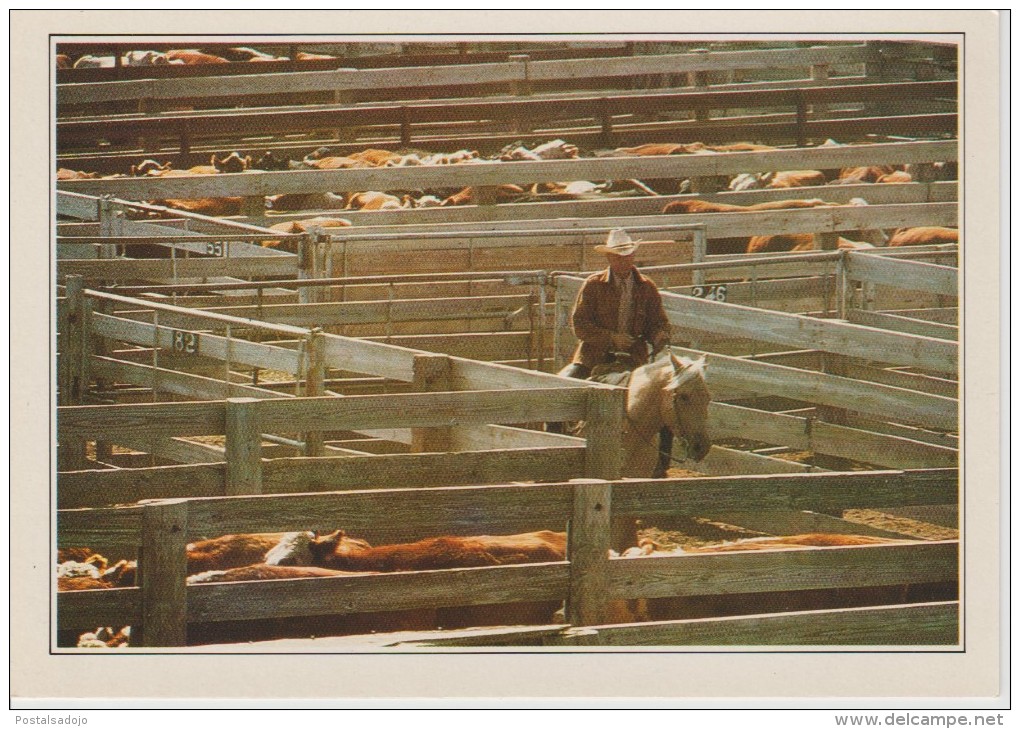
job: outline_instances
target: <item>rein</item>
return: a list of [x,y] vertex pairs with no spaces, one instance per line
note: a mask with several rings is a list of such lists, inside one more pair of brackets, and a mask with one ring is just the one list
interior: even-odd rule
[[[662,449],[658,450],[659,455],[665,455],[669,457],[670,462],[678,464],[682,464],[688,461],[689,459],[686,455],[683,459],[672,456],[672,452],[668,452]],[[685,454],[686,454],[690,451],[689,443],[686,438],[674,434],[674,438],[678,440],[683,447]]]

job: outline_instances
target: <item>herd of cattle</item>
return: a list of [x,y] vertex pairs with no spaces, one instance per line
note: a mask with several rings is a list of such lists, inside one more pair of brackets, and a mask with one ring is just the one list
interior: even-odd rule
[[[454,189],[413,189],[341,193],[327,192],[272,195],[263,197],[266,215],[307,211],[316,214],[310,221],[292,221],[270,226],[282,232],[301,232],[310,226],[333,227],[351,225],[346,219],[320,214],[327,211],[379,211],[494,203],[516,203],[685,194],[691,191],[693,180],[685,179],[626,180],[545,182],[526,187],[512,184]],[[447,153],[432,153],[420,150],[392,151],[371,148],[342,155],[324,146],[296,160],[275,149],[242,155],[235,150],[223,156],[212,155],[209,164],[174,170],[172,163],[147,159],[131,166],[129,172],[104,177],[170,177],[297,170],[318,170],[426,166],[496,162],[575,159],[582,156],[580,148],[558,139],[531,147],[514,142],[488,158],[468,149]],[[885,165],[826,170],[802,170],[737,175],[730,179],[697,182],[732,190],[809,188],[827,185],[901,184],[913,181],[915,172],[910,165]],[[958,243],[958,230],[950,228],[924,227],[887,231],[871,231],[839,238],[840,248]],[[721,145],[659,143],[595,151],[591,157],[631,157],[759,151],[776,149],[767,145],[743,143]],[[671,214],[757,211],[841,205],[816,198],[780,200],[746,206],[718,203],[694,198],[665,204],[661,212]],[[241,215],[246,201],[238,196],[197,199],[167,199],[146,201],[159,206],[216,217]],[[812,250],[816,245],[814,236],[807,234],[754,236],[741,245],[747,253]],[[956,179],[955,163],[935,164],[925,179]],[[57,180],[92,179],[101,177],[96,173],[60,168],[57,172]],[[849,205],[868,204],[861,198],[854,198]]]
[[[228,535],[187,545],[187,584],[361,576],[385,573],[560,562],[566,559],[566,533],[548,531],[502,536],[436,537],[408,543],[373,546],[340,530],[327,535],[304,532]],[[264,620],[226,621],[189,625],[188,644],[418,630],[450,629],[492,625],[543,625],[562,622],[561,603],[537,602]],[[818,609],[836,606],[883,604],[917,600],[921,589],[926,599],[955,599],[955,585],[938,583],[924,586],[843,590],[807,590],[753,594],[635,600],[610,603],[606,622],[615,623]],[[911,541],[845,534],[808,534],[754,538],[684,549],[665,547],[645,539],[615,558],[653,558],[741,551],[783,550],[906,543]],[[58,550],[57,582],[60,592],[135,587],[137,575],[136,561],[121,560],[110,566],[105,558],[85,548]],[[130,627],[118,630],[102,627],[83,635],[62,635],[63,644],[81,647],[125,647],[130,643]]]
[[[274,55],[246,47],[236,47],[223,50],[217,49],[217,53],[205,52],[199,49],[176,49],[163,52],[148,50],[132,50],[124,52],[120,57],[121,65],[135,67],[169,65],[199,65],[244,62],[289,61],[289,57]],[[117,57],[113,55],[101,55],[85,54],[75,57],[65,54],[56,54],[56,69],[85,68],[114,68],[117,64]],[[327,60],[335,58],[334,56],[298,51],[293,59],[298,61]]]

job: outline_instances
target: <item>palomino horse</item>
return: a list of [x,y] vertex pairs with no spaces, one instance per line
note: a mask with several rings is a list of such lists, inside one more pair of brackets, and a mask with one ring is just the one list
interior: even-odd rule
[[676,446],[684,453],[683,460],[701,461],[712,446],[707,430],[708,408],[711,397],[705,379],[706,359],[691,360],[680,358],[664,350],[652,361],[628,373],[613,373],[593,376],[592,380],[628,387],[625,423],[622,437],[623,457],[622,476],[644,478],[653,477],[659,458],[659,433],[665,427],[673,432]]
[[[660,432],[668,428],[673,434],[673,451],[679,454],[681,460],[701,461],[709,452],[712,443],[707,428],[708,408],[711,398],[705,379],[706,363],[704,357],[694,360],[677,357],[665,349],[650,362],[629,372],[601,376],[596,373],[592,379],[629,388],[621,441],[622,455],[621,477],[640,478],[665,477],[673,453],[660,455]],[[638,542],[638,522],[632,517],[613,517],[611,529],[611,547],[620,552]]]

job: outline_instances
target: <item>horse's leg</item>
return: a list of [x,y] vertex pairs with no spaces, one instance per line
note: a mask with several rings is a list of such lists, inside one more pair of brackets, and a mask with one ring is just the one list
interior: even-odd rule
[[674,438],[673,431],[667,426],[663,426],[660,430],[658,435],[659,451],[658,460],[653,474],[653,478],[665,478],[671,462],[672,447]]
[[629,548],[634,547],[638,545],[638,536],[639,522],[637,518],[632,516],[611,516],[610,523],[610,548],[617,552],[617,554],[621,554]]
[[[592,369],[580,363],[571,363],[558,372],[558,376],[584,380],[590,376]],[[562,434],[566,433],[566,428],[564,423],[560,422],[547,422],[545,425],[545,432]]]

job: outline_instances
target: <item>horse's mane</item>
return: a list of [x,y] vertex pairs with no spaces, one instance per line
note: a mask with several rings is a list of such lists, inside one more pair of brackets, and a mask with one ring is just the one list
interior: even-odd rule
[[696,360],[670,354],[668,349],[664,349],[657,357],[646,365],[649,369],[660,368],[666,365],[672,366],[672,357],[675,357],[682,367],[672,376],[666,386],[669,389],[678,389],[696,378],[705,379],[705,357]]
[[693,360],[678,357],[678,359],[683,366],[672,378],[668,386],[670,389],[677,389],[697,378],[704,381],[705,377],[705,366],[706,362],[704,358]]

